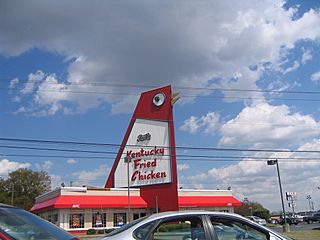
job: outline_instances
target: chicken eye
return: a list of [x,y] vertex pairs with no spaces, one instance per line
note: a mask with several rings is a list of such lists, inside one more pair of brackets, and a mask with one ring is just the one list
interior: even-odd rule
[[161,92],[159,93],[157,93],[153,98],[153,104],[158,107],[162,105],[163,105],[163,104],[165,101],[165,95]]

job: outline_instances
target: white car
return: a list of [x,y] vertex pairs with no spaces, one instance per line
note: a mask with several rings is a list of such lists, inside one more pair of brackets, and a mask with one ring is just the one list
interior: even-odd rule
[[165,212],[138,219],[112,232],[102,239],[107,240],[163,240],[168,239],[173,240],[177,239],[182,240],[228,240],[232,239],[237,240],[242,240],[246,239],[255,240],[286,240],[290,239],[266,227],[260,225],[239,215],[235,214],[221,212],[201,211],[178,211],[176,212]]
[[256,216],[246,216],[247,218],[261,225],[265,225],[264,226],[266,225],[266,220]]

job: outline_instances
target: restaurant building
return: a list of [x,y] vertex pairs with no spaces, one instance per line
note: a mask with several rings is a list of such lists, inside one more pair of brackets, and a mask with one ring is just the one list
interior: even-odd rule
[[[140,189],[129,189],[130,193],[130,209],[129,211],[128,189],[114,189],[82,187],[61,187],[38,197],[35,204],[30,211],[70,232],[78,233],[85,232],[89,229],[106,229],[119,227],[128,222],[137,219],[141,217],[150,215],[160,210],[157,208],[148,208],[148,204],[140,195]],[[178,189],[178,198],[179,210],[192,210],[200,209],[216,211],[230,212],[234,212],[234,206],[238,206],[242,203],[232,196],[232,190],[204,190]]]

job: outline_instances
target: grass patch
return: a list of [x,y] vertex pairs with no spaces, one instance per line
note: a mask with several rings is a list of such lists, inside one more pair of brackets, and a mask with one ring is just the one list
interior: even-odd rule
[[320,230],[312,230],[308,231],[295,231],[286,233],[282,233],[287,236],[288,236],[297,240],[313,240],[320,239]]

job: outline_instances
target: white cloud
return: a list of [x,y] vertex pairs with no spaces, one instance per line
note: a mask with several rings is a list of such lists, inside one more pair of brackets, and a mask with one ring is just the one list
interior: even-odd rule
[[[73,182],[75,186],[76,185],[82,186],[83,185],[93,185],[97,186],[98,185],[97,183],[98,179],[101,185],[102,185],[106,182],[102,182],[104,181],[106,176],[108,176],[110,169],[107,165],[100,165],[98,169],[94,169],[86,170],[81,171],[72,173],[72,176],[78,178]],[[101,180],[101,177],[104,177],[104,180]]]
[[320,71],[316,72],[311,75],[311,80],[316,82],[320,82]]
[[195,133],[201,130],[202,131],[206,133],[211,134],[213,135],[221,125],[220,120],[220,116],[218,113],[214,112],[209,112],[204,116],[200,117],[192,116],[188,119],[184,121],[184,123],[180,128],[180,130],[189,132],[191,133]]
[[177,164],[177,167],[178,171],[182,171],[186,170],[190,168],[189,164]]
[[215,133],[217,129],[219,129],[221,125],[220,122],[220,115],[218,113],[214,112],[210,112],[205,116],[204,116],[201,118],[202,124],[205,129],[205,133],[213,134]]
[[183,125],[180,128],[180,130],[186,131],[192,133],[196,133],[198,130],[200,126],[199,125],[199,119],[195,116],[191,116],[189,119],[185,120]]
[[29,74],[27,83],[26,83],[24,88],[21,90],[19,91],[23,94],[29,94],[33,92],[37,86],[37,84],[43,80],[45,76],[45,74],[40,70],[38,70],[35,74],[31,73]]
[[67,162],[69,164],[74,164],[78,163],[78,160],[72,159],[68,159]]
[[283,71],[283,74],[288,74],[286,73],[292,72],[296,70],[300,67],[300,63],[298,61],[294,61],[293,65],[289,67]]
[[51,180],[51,189],[55,189],[61,186],[62,182],[63,184],[62,176],[53,174],[50,174]]
[[17,78],[15,78],[11,80],[10,83],[9,87],[10,89],[15,88],[18,83],[19,83],[19,79]]
[[[61,9],[61,2],[57,1],[42,3],[31,1],[17,5],[11,0],[0,12],[0,21],[2,25],[0,32],[0,53],[9,56],[16,56],[33,48],[38,48],[63,55],[69,60],[68,77],[55,82],[41,86],[31,85],[23,91],[29,93],[30,89],[39,90],[32,94],[39,100],[34,103],[45,109],[43,113],[55,114],[61,110],[65,113],[86,111],[87,109],[97,107],[102,102],[111,103],[113,113],[120,112],[115,108],[120,107],[122,113],[126,107],[132,107],[126,103],[122,104],[118,96],[109,93],[128,93],[129,89],[125,91],[116,84],[128,85],[132,84],[147,85],[163,85],[169,82],[174,86],[207,87],[212,79],[222,80],[222,87],[235,87],[257,89],[256,83],[264,70],[263,62],[276,66],[282,61],[286,51],[294,48],[296,42],[303,40],[316,41],[320,35],[319,13],[311,9],[300,18],[295,18],[296,9],[284,10],[282,0],[248,1],[235,1],[188,1],[184,2],[142,1],[137,2],[121,1],[122,4],[97,1],[79,1],[76,5],[72,2],[64,2]],[[78,92],[101,91],[109,94],[73,94],[67,91]],[[112,84],[112,85],[95,87],[91,85],[96,82]],[[254,65],[259,66],[258,71],[249,71],[248,67]],[[73,111],[66,109],[65,103],[75,105]],[[294,62],[290,72],[299,66]],[[225,92],[226,96],[233,97],[234,93]],[[233,78],[236,72],[244,77]],[[252,97],[258,94],[250,92],[247,96]],[[310,58],[306,51],[303,60]],[[46,27],[42,28],[45,21]]]
[[40,170],[46,171],[48,172],[53,166],[54,165],[53,162],[49,161],[46,161],[42,163],[43,164],[37,163],[35,164],[36,168]]
[[307,50],[303,49],[303,53],[301,61],[302,64],[306,64],[309,60],[311,60],[313,56],[312,55],[311,50]]
[[30,168],[31,166],[31,164],[29,163],[22,163],[11,161],[7,159],[4,159],[0,160],[0,176],[7,176],[10,172],[15,171],[21,168]]
[[220,145],[245,146],[247,145],[259,148],[278,148],[292,146],[296,144],[302,143],[315,137],[319,137],[320,133],[320,123],[315,120],[311,115],[303,115],[300,113],[293,113],[287,105],[273,106],[266,103],[261,103],[259,104],[245,107],[235,118],[225,123],[221,128],[222,137],[220,141]]
[[[280,200],[277,174],[277,170],[275,166],[268,166],[265,159],[278,159],[282,183],[283,191],[290,191],[298,193],[297,207],[298,211],[308,209],[307,203],[304,198],[308,194],[314,195],[317,190],[320,178],[318,172],[320,165],[318,158],[319,153],[295,153],[285,152],[283,153],[257,153],[251,156],[255,158],[247,157],[237,163],[231,164],[224,166],[211,168],[207,172],[203,172],[193,176],[189,176],[185,181],[191,184],[199,184],[212,183],[211,188],[223,186],[221,189],[225,189],[230,186],[236,196],[240,198],[247,197],[251,200],[257,201],[263,204],[269,209],[274,211],[280,209]],[[320,150],[320,139],[315,139],[305,143],[296,150],[301,151],[316,151]],[[263,158],[259,160],[258,158]]]

